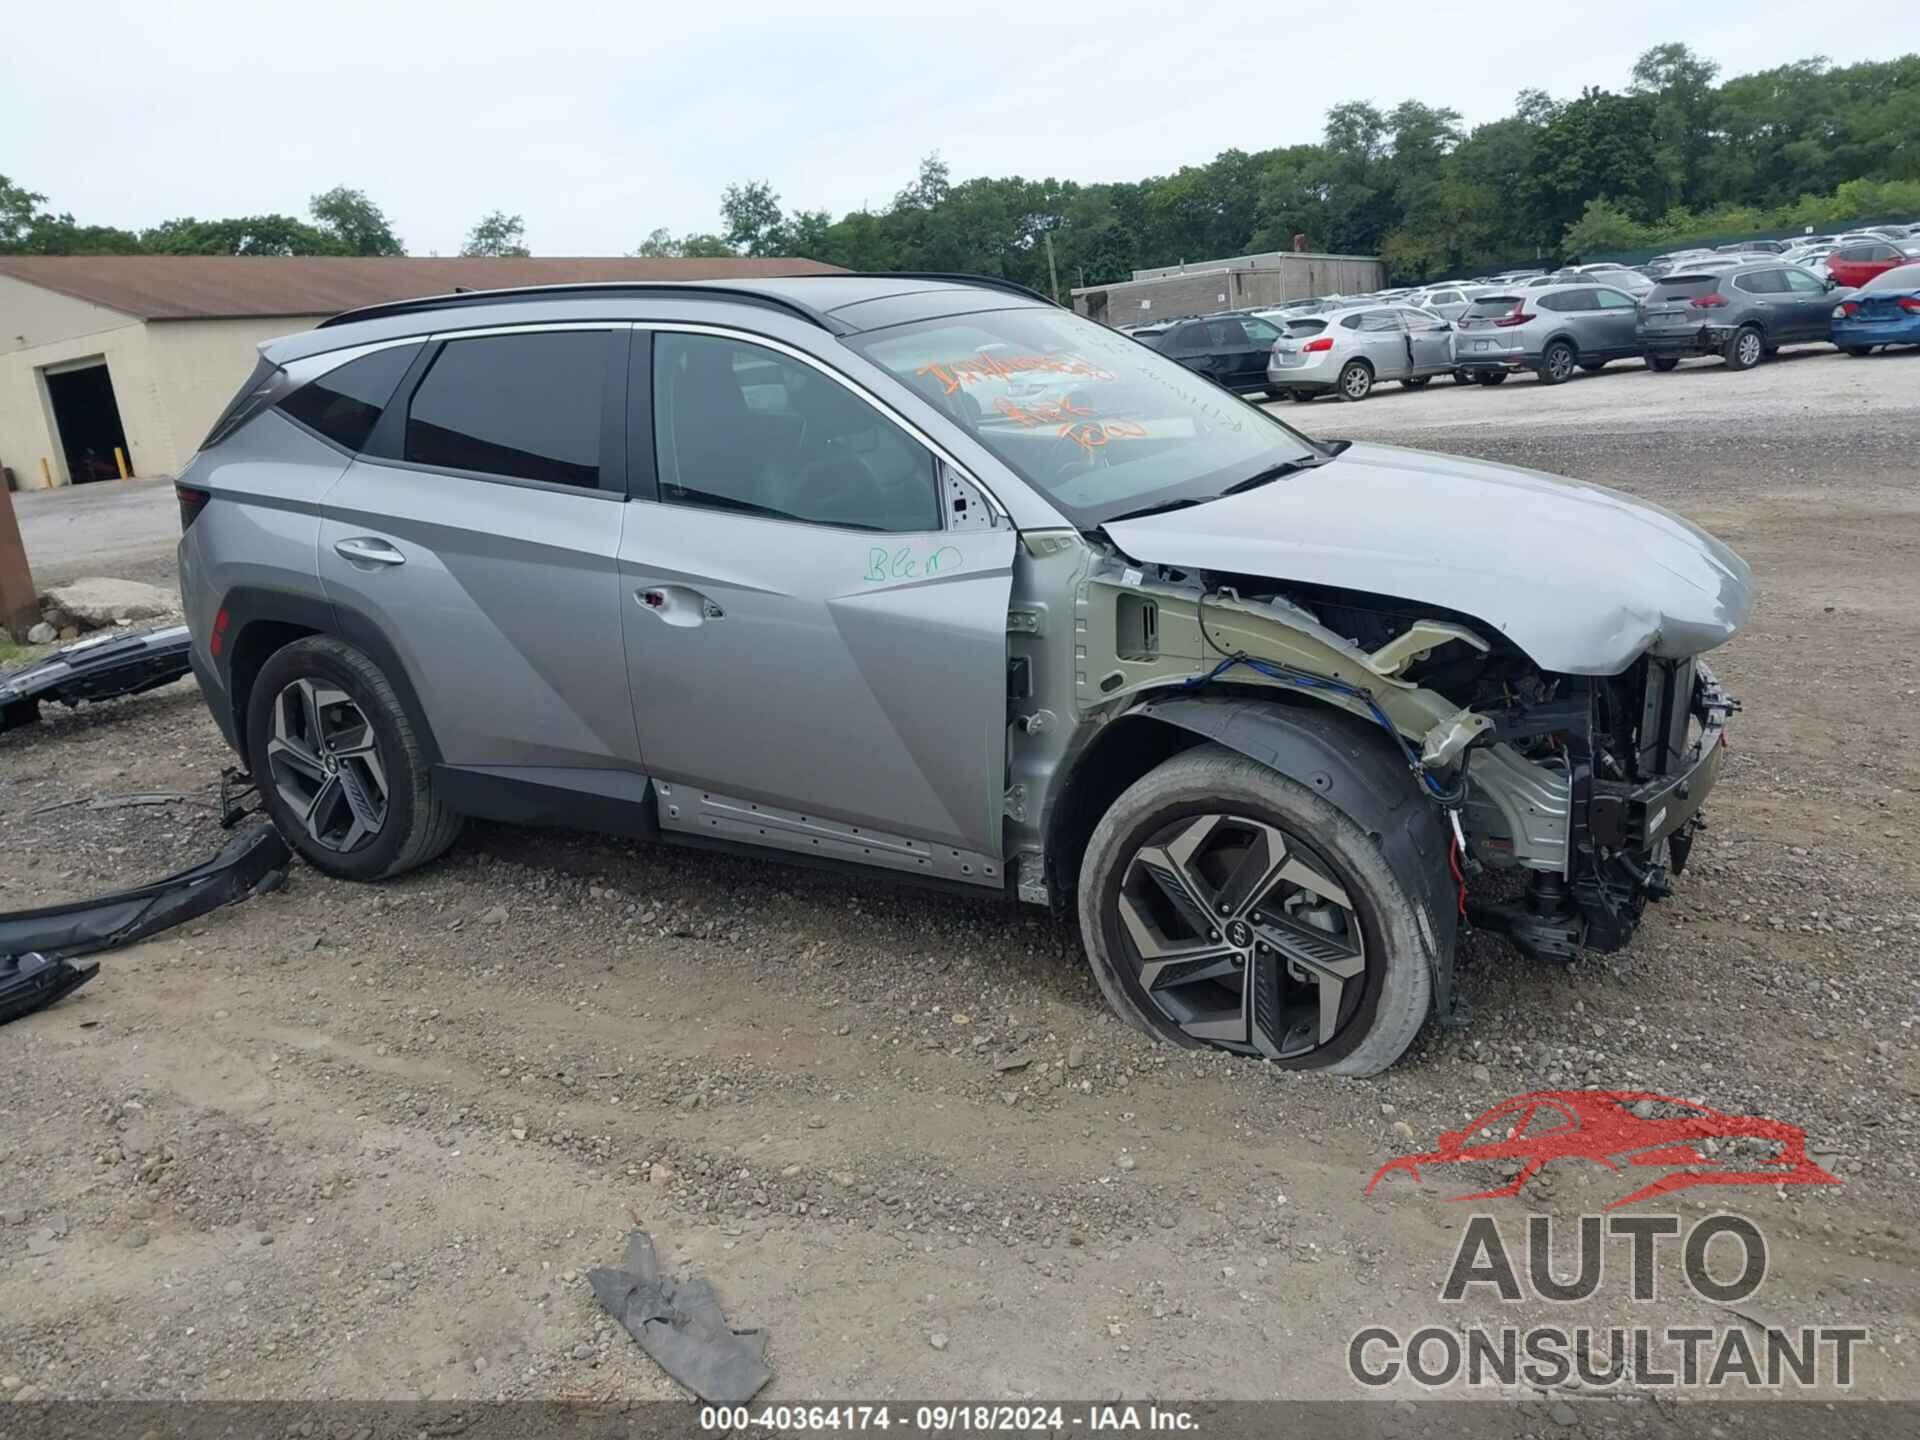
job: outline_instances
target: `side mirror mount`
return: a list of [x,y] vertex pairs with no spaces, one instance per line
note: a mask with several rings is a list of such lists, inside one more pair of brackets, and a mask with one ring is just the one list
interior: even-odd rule
[[1824,286],[1826,290],[1830,292],[1837,288],[1837,281],[1829,274],[1824,281]]

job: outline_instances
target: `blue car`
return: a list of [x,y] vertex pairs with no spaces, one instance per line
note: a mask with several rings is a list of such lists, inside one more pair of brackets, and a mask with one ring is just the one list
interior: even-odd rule
[[1880,273],[1833,309],[1831,324],[1831,342],[1853,357],[1867,356],[1878,346],[1901,344],[1920,345],[1920,263],[1910,263]]

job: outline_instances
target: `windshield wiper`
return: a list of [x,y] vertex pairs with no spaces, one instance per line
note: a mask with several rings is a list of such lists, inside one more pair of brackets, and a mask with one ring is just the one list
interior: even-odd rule
[[1101,526],[1155,516],[1199,505],[1214,497],[1199,498],[1183,498],[1171,500],[1114,516],[1100,522]]
[[1301,471],[1314,468],[1326,462],[1326,457],[1305,457],[1297,459],[1279,462],[1227,487],[1221,492],[1222,496],[1241,493]]

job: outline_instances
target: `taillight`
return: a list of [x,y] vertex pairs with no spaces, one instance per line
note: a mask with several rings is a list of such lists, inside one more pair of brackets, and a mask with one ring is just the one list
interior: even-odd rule
[[1836,318],[1851,317],[1859,312],[1860,306],[1856,303],[1849,300],[1838,305],[1833,313]]
[[1492,323],[1497,327],[1512,327],[1522,325],[1531,321],[1535,316],[1518,307],[1514,311],[1506,315],[1495,318]]
[[1901,310],[1910,313],[1920,314],[1920,297],[1910,296],[1903,296],[1898,298],[1896,303]]
[[1306,343],[1302,348],[1303,353],[1321,353],[1329,351],[1333,348],[1333,337],[1322,336]]
[[1698,308],[1707,309],[1724,307],[1728,302],[1725,296],[1716,292],[1712,292],[1696,297],[1689,302],[1691,308]]
[[176,482],[176,492],[183,534],[190,527],[207,504],[211,497],[208,491]]
[[230,624],[230,612],[224,607],[216,612],[208,643],[209,653],[216,657],[220,655],[224,647],[224,638]]

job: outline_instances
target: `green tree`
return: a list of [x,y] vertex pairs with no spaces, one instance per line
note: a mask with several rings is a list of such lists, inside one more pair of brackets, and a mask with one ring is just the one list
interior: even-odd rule
[[362,191],[342,185],[311,197],[308,213],[319,228],[334,237],[344,254],[364,256],[396,256],[405,254],[405,249],[382,210]]
[[18,253],[23,246],[47,197],[43,194],[29,191],[15,183],[6,176],[0,174],[0,253]]
[[779,197],[765,180],[729,184],[723,193],[720,208],[725,227],[724,238],[730,246],[751,256],[769,256],[781,254],[786,237]]
[[527,257],[530,253],[524,242],[524,221],[521,215],[494,210],[483,216],[470,230],[459,254],[471,257]]
[[214,220],[183,217],[166,221],[141,233],[141,245],[149,253],[187,255],[317,256],[345,254],[341,241],[334,234],[289,216],[270,214]]
[[1650,182],[1643,187],[1651,207],[1662,210],[1668,201],[1694,205],[1706,198],[1706,163],[1712,139],[1709,125],[1714,98],[1712,86],[1719,65],[1697,55],[1684,43],[1667,43],[1650,48],[1639,57],[1631,72],[1630,94],[1651,98],[1655,172],[1662,183],[1658,192]]

